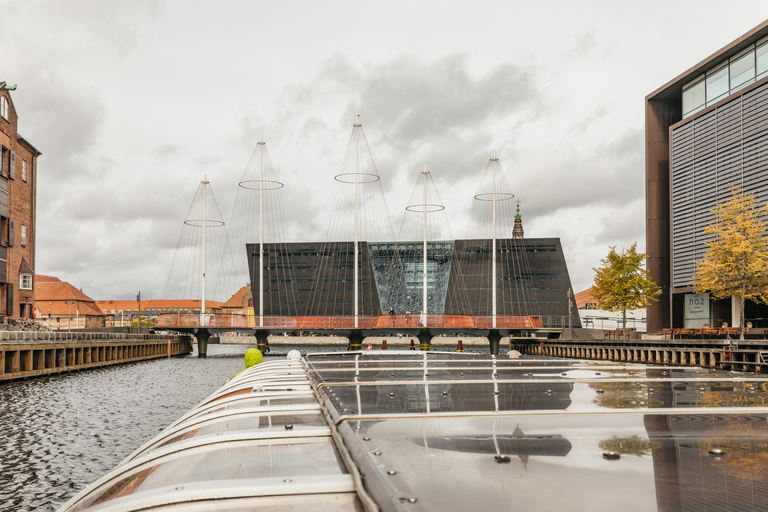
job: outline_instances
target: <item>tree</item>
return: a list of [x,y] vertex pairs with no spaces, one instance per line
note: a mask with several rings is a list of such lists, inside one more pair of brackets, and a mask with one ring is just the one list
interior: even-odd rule
[[647,306],[653,300],[661,293],[660,288],[650,279],[647,269],[643,268],[647,255],[643,253],[637,253],[636,242],[628,249],[624,249],[621,253],[617,253],[616,246],[612,246],[607,257],[601,260],[602,267],[592,269],[596,271],[592,292],[601,309],[615,312],[622,311],[623,327],[623,338],[627,340],[626,319],[626,311]]
[[768,203],[759,209],[757,202],[751,194],[745,194],[739,189],[732,189],[732,198],[711,210],[715,217],[712,223],[704,229],[704,234],[715,237],[706,242],[707,248],[703,260],[696,262],[696,270],[693,282],[696,293],[709,293],[716,299],[729,298],[738,298],[740,309],[740,339],[744,340],[744,305],[746,299],[764,303],[768,297],[768,243],[763,235],[768,227],[765,220],[760,219],[768,214]]

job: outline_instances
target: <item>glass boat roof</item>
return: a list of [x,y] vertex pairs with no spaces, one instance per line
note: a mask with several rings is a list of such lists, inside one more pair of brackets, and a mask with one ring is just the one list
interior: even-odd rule
[[758,510],[768,504],[768,378],[762,374],[526,356],[516,359],[464,353],[367,351],[309,354],[301,360],[268,361],[245,371],[126,458],[118,467],[83,490],[61,509],[66,511],[117,510],[438,510],[614,510],[626,503],[634,510]]

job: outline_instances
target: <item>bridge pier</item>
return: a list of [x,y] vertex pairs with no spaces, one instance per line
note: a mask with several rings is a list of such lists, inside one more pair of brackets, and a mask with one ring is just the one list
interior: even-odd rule
[[266,353],[267,341],[269,334],[268,330],[259,329],[255,331],[254,335],[257,341],[257,348],[264,354]]
[[419,340],[420,346],[420,350],[425,351],[430,350],[431,341],[432,337],[430,330],[426,328],[421,328],[417,336]]
[[207,329],[197,329],[194,334],[198,342],[198,358],[207,358],[207,351],[208,341],[210,337],[210,334]]
[[487,337],[490,343],[490,353],[493,355],[497,355],[499,354],[501,335],[499,330],[490,330]]
[[350,351],[358,351],[362,349],[362,343],[364,339],[364,334],[363,336],[362,330],[354,329],[350,333],[348,338],[350,343],[349,348]]

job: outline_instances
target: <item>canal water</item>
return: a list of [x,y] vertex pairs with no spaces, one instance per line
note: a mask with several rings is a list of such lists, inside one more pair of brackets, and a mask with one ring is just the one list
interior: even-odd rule
[[[55,510],[88,484],[113,468],[134,450],[224,384],[233,375],[244,368],[243,355],[249,345],[209,345],[207,359],[198,359],[195,354],[185,357],[149,361],[23,381],[0,384],[0,512],[39,510]],[[311,351],[344,351],[346,346],[300,346],[275,346],[265,359],[284,357],[290,349],[297,348],[304,354]],[[467,351],[487,353],[487,346],[467,347]],[[435,347],[436,350],[452,350],[448,347]]]

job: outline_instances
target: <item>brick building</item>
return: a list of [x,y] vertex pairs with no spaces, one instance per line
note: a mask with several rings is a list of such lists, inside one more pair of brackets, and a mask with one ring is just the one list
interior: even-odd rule
[[[158,315],[167,313],[176,314],[199,313],[201,308],[201,300],[169,299],[156,299],[152,300],[143,300],[141,304],[141,310],[138,309],[139,305],[136,300],[96,300],[95,303],[105,317],[105,327],[123,327],[133,325],[140,315],[142,319],[142,325],[154,326]],[[218,314],[222,312],[222,302],[206,300],[206,313]]]
[[223,314],[235,314],[253,316],[254,314],[254,305],[252,291],[249,283],[236,292],[232,297],[222,304],[221,309]]
[[63,282],[55,277],[40,275],[35,275],[35,284],[36,305],[38,317],[36,321],[55,330],[62,329],[66,330],[99,327],[105,327],[104,316],[94,300],[89,297],[68,282]]
[[18,116],[10,92],[16,88],[0,80],[0,314],[12,318],[31,317],[35,298],[34,281],[36,230],[37,157],[42,154],[18,133]]

